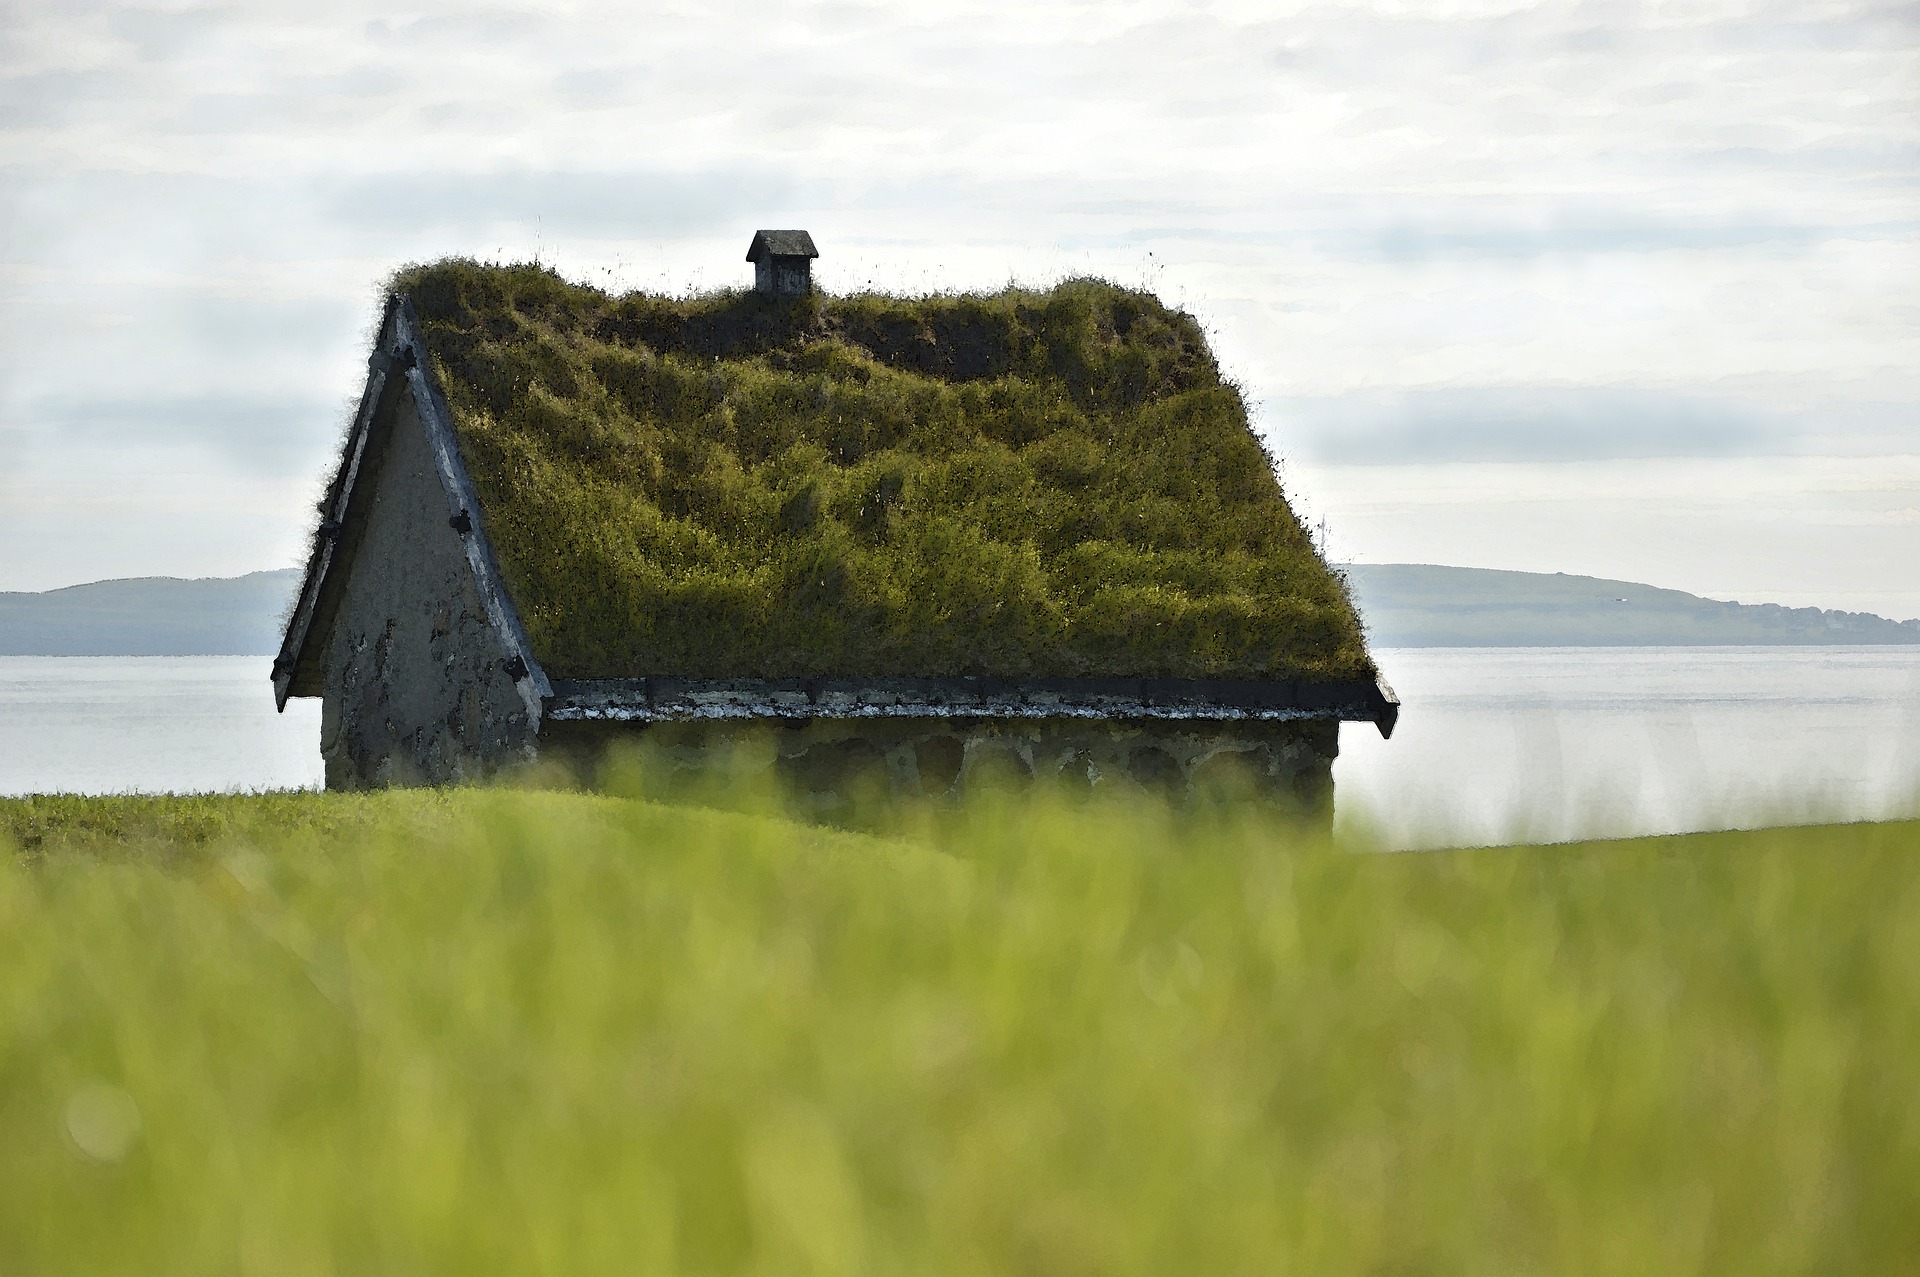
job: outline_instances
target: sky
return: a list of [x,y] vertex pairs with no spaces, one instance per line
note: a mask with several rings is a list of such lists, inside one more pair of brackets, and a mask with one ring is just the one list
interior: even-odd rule
[[384,281],[400,264],[447,255],[542,262],[604,288],[686,291],[748,284],[745,245],[756,227],[805,226],[822,249],[815,279],[829,290],[962,291],[1090,274],[1153,290],[1199,317],[1276,457],[1289,498],[1340,560],[1444,563],[1617,577],[1727,598],[1920,616],[1920,9],[1910,3],[1340,3],[860,4],[158,5],[0,0],[0,590],[38,590],[106,577],[227,575],[301,563],[317,496],[360,388]]

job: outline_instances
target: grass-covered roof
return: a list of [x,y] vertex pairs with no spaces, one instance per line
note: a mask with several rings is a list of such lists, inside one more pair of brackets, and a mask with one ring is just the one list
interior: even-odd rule
[[1070,281],[1051,290],[910,299],[870,295],[776,300],[741,291],[685,299],[606,294],[535,267],[449,261],[402,271],[394,287],[412,297],[482,506],[488,535],[540,661],[555,677],[1030,676],[1124,676],[1351,679],[1372,673],[1355,610],[1288,506],[1236,389],[1223,381],[1198,324],[1149,295],[1094,281]]

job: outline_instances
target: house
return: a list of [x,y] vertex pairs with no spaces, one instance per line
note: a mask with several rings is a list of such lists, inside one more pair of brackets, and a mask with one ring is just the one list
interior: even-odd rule
[[762,230],[756,231],[750,244],[746,260],[756,266],[756,291],[764,295],[791,297],[804,296],[811,291],[811,260],[819,256],[809,233],[804,230]]
[[539,268],[446,261],[401,272],[386,302],[357,413],[323,502],[303,585],[272,672],[277,698],[319,696],[328,788],[455,782],[543,756],[580,757],[643,730],[661,758],[696,771],[748,743],[804,798],[829,808],[862,787],[907,795],[951,795],[991,773],[1177,793],[1252,792],[1325,816],[1341,720],[1392,728],[1399,707],[1375,668],[1343,583],[1316,554],[1195,321],[1147,295],[1088,280],[990,295],[771,299],[754,290],[682,299],[600,293]]

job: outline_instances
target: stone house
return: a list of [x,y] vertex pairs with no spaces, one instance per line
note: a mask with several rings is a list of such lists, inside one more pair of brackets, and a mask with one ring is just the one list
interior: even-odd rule
[[[1373,665],[1343,585],[1313,551],[1195,324],[1145,295],[1078,280],[1048,292],[934,299],[832,298],[778,287],[685,300],[601,294],[536,268],[444,262],[403,272],[385,304],[363,394],[322,507],[303,584],[272,673],[277,698],[319,696],[327,787],[343,789],[475,779],[542,756],[586,757],[643,729],[663,764],[696,771],[748,741],[802,799],[829,809],[862,788],[912,796],[954,795],[987,774],[1174,793],[1255,793],[1324,818],[1342,720],[1392,729],[1399,705]],[[760,232],[756,267],[813,253],[805,233]]]

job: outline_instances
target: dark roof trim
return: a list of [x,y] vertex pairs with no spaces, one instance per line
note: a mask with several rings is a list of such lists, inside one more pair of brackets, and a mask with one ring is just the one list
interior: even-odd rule
[[293,681],[305,649],[338,547],[357,478],[365,460],[369,437],[387,388],[397,298],[389,297],[369,364],[369,376],[324,505],[300,591],[272,671],[277,708],[282,711],[293,692]]
[[662,722],[710,719],[1014,718],[1021,719],[1064,718],[1144,720],[1271,721],[1326,719],[1375,722],[1384,738],[1391,735],[1400,706],[1384,679],[1336,683],[1110,678],[1016,680],[980,677],[836,679],[656,679],[556,680],[544,717],[557,721]]
[[450,522],[465,513],[471,523],[471,531],[463,536],[466,556],[489,621],[510,663],[517,656],[527,673],[517,681],[531,721],[537,723],[544,701],[553,694],[551,685],[536,657],[505,584],[485,529],[482,506],[462,460],[446,399],[432,372],[426,345],[410,298],[402,297],[399,305],[403,341],[418,354],[407,373],[447,499]]
[[428,350],[410,300],[402,296],[389,297],[366,388],[333,483],[302,588],[273,670],[277,705],[282,710],[291,695],[316,695],[319,689],[295,688],[322,600],[340,585],[333,570],[344,527],[357,510],[353,496],[367,457],[369,441],[388,398],[404,384],[411,392],[447,500],[449,521],[461,520],[466,556],[489,623],[509,660],[517,656],[527,673],[516,681],[531,719],[537,723],[544,701],[552,695],[552,687],[534,655],[515,607],[506,590],[484,526],[482,510],[461,457],[446,400],[432,372]]
[[762,256],[803,256],[809,258],[818,258],[819,254],[808,232],[800,229],[776,230],[762,229],[755,232],[745,260],[756,263]]

